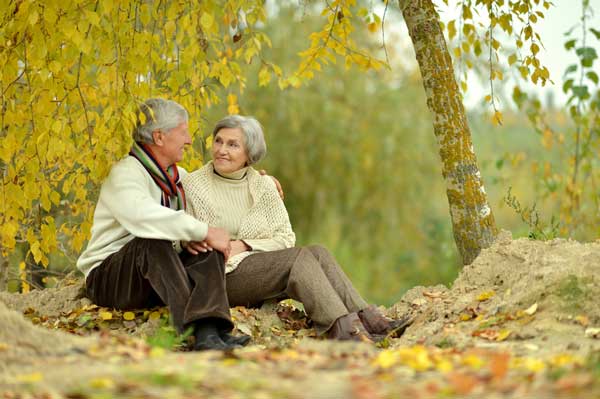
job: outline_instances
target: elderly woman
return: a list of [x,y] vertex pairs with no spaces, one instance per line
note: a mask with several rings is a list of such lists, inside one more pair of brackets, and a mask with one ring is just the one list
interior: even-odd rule
[[372,340],[374,335],[381,335],[389,332],[397,326],[362,298],[328,250],[320,246],[294,247],[295,238],[284,203],[280,197],[272,179],[261,175],[250,166],[261,160],[266,154],[266,146],[261,126],[255,118],[233,115],[219,121],[213,131],[212,161],[183,179],[183,184],[187,197],[188,213],[210,225],[223,228],[229,232],[231,239],[231,252],[226,264],[226,290],[231,306],[252,306],[269,299],[291,298],[302,302],[308,315],[314,322],[318,333],[332,338],[346,340]]

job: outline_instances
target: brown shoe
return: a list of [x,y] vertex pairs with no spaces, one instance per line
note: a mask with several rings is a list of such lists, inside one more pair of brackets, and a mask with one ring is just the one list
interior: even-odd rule
[[399,320],[393,320],[386,317],[373,305],[371,305],[366,308],[359,311],[358,315],[363,325],[370,334],[381,335],[387,335],[393,332],[393,335],[399,337],[413,321],[409,318],[403,318]]
[[327,333],[328,338],[340,340],[350,340],[366,342],[373,342],[373,339],[361,321],[357,313],[351,313],[337,319]]

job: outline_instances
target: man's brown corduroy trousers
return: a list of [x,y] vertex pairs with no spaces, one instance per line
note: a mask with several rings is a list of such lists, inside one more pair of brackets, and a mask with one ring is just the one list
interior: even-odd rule
[[220,330],[229,331],[233,326],[230,316],[229,305],[225,285],[225,269],[223,255],[217,251],[193,255],[184,250],[180,255],[174,250],[170,241],[138,238],[134,238],[120,250],[106,258],[100,265],[92,270],[86,280],[87,295],[95,304],[124,310],[150,307],[164,304],[168,306],[175,327],[180,334],[195,321],[205,318],[217,318]]

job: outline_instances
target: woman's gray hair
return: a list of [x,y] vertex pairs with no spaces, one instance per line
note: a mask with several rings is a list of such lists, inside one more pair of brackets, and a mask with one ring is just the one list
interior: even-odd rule
[[248,158],[248,166],[258,162],[265,157],[267,150],[262,127],[260,123],[253,117],[249,116],[234,115],[230,115],[218,121],[212,133],[213,139],[222,128],[238,128],[242,131],[244,138],[244,142]]
[[152,133],[157,130],[167,133],[172,129],[185,122],[188,122],[189,116],[185,108],[175,101],[156,98],[147,100],[139,106],[136,126],[133,131],[133,139],[137,142],[148,143],[153,145],[154,141]]

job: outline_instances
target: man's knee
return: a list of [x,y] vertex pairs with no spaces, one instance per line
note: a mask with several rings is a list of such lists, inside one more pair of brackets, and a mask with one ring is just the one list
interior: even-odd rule
[[146,248],[147,250],[158,251],[174,251],[173,242],[168,240],[145,238],[137,237],[131,241],[137,245]]

